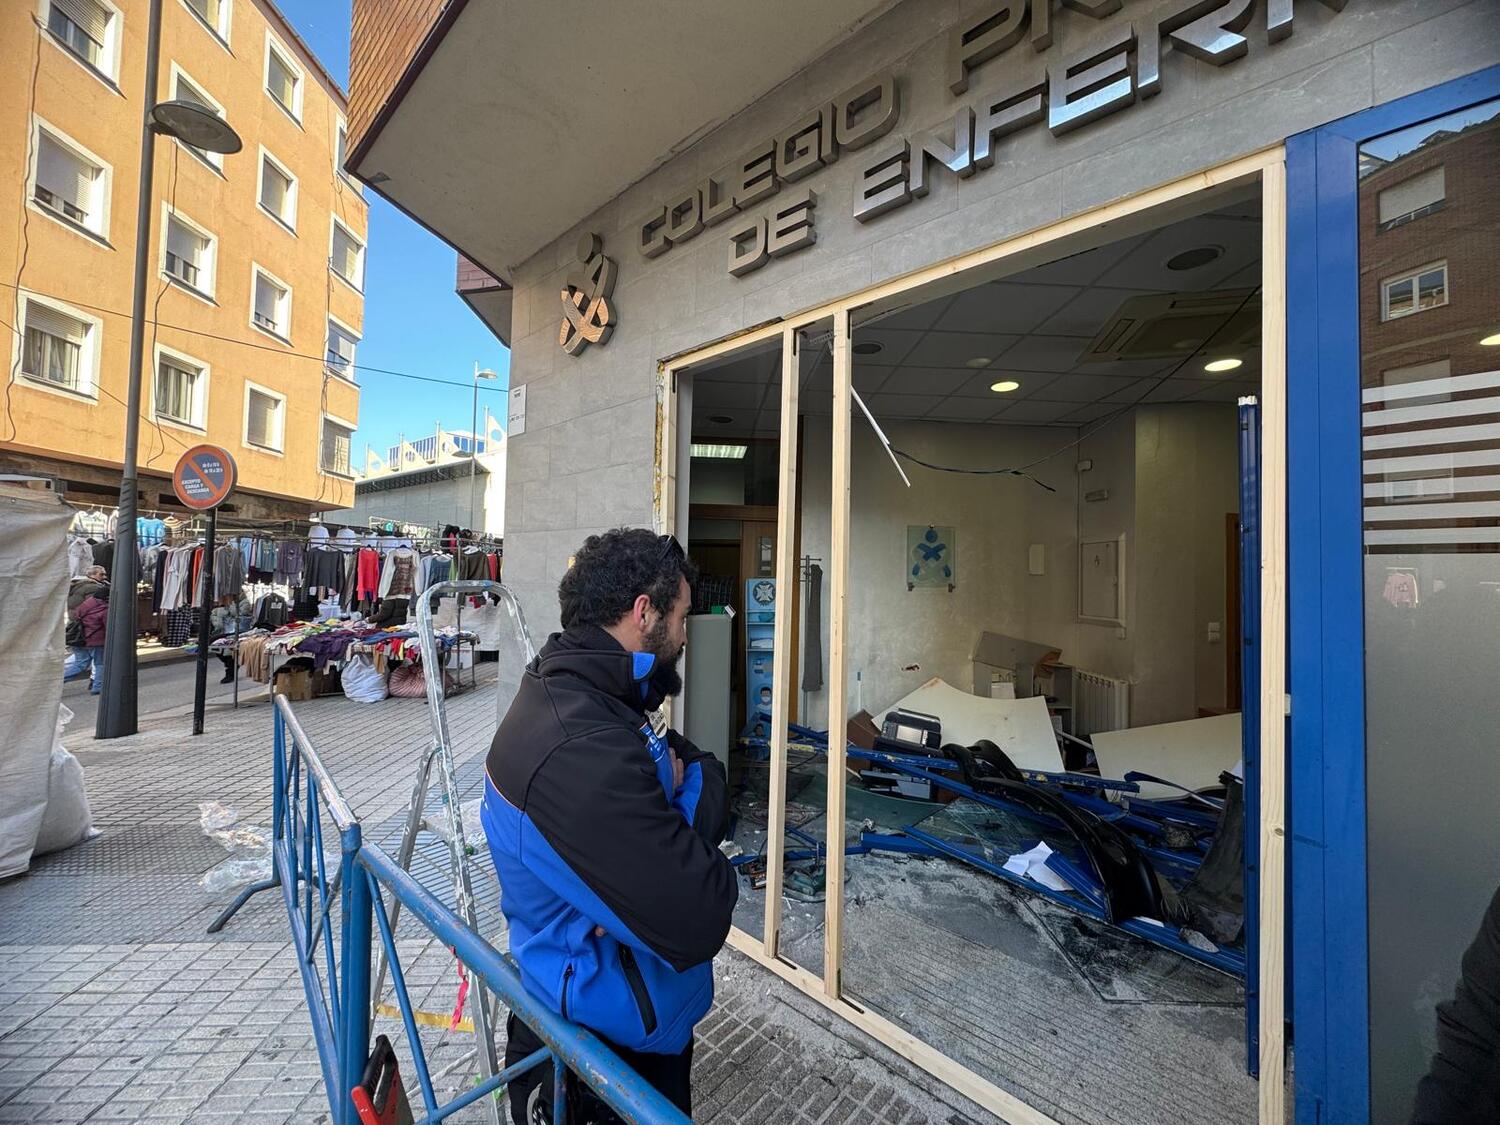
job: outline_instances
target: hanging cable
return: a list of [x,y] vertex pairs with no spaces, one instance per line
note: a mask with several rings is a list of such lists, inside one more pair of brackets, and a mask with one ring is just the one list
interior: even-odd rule
[[1057,491],[1031,474],[1030,470],[1078,446],[1114,422],[1136,409],[1148,397],[1202,353],[1218,334],[1226,328],[1262,290],[1258,284],[1244,298],[1237,307],[1182,360],[1161,376],[1137,398],[1104,417],[1097,425],[1049,453],[1018,466],[1002,468],[970,468],[942,465],[924,460],[906,451],[892,447],[892,452],[909,462],[934,471],[964,475],[1013,475],[1029,479],[1049,491]]
[[[28,205],[27,191],[29,174],[37,159],[36,146],[37,131],[33,124],[41,51],[41,39],[37,35],[32,63],[26,120],[27,124],[27,139],[26,162],[21,179],[20,221],[18,237],[19,251],[14,286],[17,297],[17,313],[20,314],[20,284],[29,256],[29,222],[31,209]],[[24,361],[25,345],[23,330],[21,344],[6,381],[4,403],[6,421],[11,429],[7,441],[13,441],[19,435],[14,420],[11,403],[12,391]]]

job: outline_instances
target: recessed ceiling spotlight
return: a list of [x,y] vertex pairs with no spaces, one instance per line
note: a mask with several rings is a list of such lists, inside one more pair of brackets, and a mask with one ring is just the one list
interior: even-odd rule
[[1220,373],[1234,370],[1242,366],[1243,360],[1236,358],[1225,358],[1212,361],[1204,365],[1204,370],[1211,373]]
[[1012,380],[1002,380],[991,385],[991,391],[997,393],[1009,393],[1019,389],[1020,385],[1018,381]]
[[876,341],[864,341],[856,343],[852,346],[852,353],[860,355],[870,355],[877,354],[883,350],[883,344]]
[[975,369],[980,369],[989,365],[992,361],[990,357],[978,356],[970,359],[966,361],[966,366]]
[[1218,246],[1203,246],[1180,252],[1167,260],[1165,264],[1167,269],[1179,272],[1193,270],[1209,264],[1222,256],[1225,250]]
[[1481,339],[1479,342],[1481,346],[1500,346],[1500,333],[1495,333]]
[[726,425],[731,424],[734,420],[731,416],[719,414],[709,416],[708,420],[712,423],[720,425]]

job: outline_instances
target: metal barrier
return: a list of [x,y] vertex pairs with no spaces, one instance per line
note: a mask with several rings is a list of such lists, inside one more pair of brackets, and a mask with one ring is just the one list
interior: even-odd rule
[[[687,1125],[691,1120],[617,1056],[597,1036],[553,1013],[527,991],[515,966],[377,846],[362,839],[361,826],[283,696],[274,697],[273,870],[271,879],[247,889],[215,925],[217,929],[253,892],[279,885],[287,910],[334,1125],[357,1125],[351,1091],[360,1083],[370,1054],[372,946],[377,933],[389,968],[425,1110],[419,1121],[437,1122],[488,1096],[530,1069],[555,1061],[554,1125],[566,1125],[565,1074],[569,1071],[617,1114],[631,1122]],[[458,956],[459,960],[540,1038],[545,1046],[515,1065],[485,1079],[442,1105],[438,1104],[387,913],[385,896],[387,892]],[[337,863],[324,847],[323,821],[326,814],[338,835]]]

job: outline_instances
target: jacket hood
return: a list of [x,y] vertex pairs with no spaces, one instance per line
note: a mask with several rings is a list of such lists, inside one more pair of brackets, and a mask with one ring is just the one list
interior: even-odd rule
[[577,677],[643,714],[660,706],[666,695],[654,682],[653,674],[657,669],[657,659],[653,654],[628,651],[605,630],[596,626],[576,626],[549,636],[532,667],[540,676],[569,675]]

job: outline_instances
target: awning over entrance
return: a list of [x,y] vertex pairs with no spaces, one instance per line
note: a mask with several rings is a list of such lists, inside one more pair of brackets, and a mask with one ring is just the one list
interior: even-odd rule
[[350,170],[503,282],[515,266],[689,144],[815,60],[838,41],[891,6],[894,0],[759,0],[752,4],[704,5],[693,0],[655,0],[631,4],[545,3],[428,3],[425,28],[413,5],[392,0],[357,0],[353,24]]

